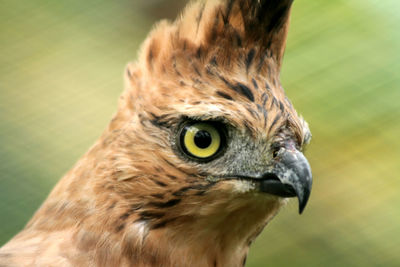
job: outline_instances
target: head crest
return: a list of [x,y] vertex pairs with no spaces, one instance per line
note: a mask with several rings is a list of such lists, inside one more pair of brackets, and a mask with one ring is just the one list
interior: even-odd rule
[[[213,60],[221,66],[228,66],[243,57],[243,51],[246,51],[246,64],[251,65],[261,73],[267,69],[264,65],[273,63],[279,72],[285,47],[290,11],[293,0],[209,0],[195,2],[189,5],[178,20],[171,24],[164,21],[156,27],[145,44],[142,59],[148,61],[148,67],[152,68],[159,62],[164,61],[182,51],[191,51],[199,58],[206,60]],[[266,64],[266,58],[270,59]]]

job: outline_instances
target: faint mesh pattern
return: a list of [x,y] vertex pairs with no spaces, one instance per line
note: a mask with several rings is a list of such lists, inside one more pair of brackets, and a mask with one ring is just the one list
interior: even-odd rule
[[0,243],[3,243],[23,227],[57,181],[77,160],[99,136],[115,111],[118,97],[122,90],[122,75],[125,64],[136,56],[140,43],[153,23],[139,11],[131,1],[119,1],[118,5],[107,1],[2,1],[0,11],[0,43],[2,50],[0,57],[0,117],[1,121],[0,134],[0,174],[0,209],[2,216],[0,222]]
[[[287,93],[297,109],[308,121],[314,137],[307,154],[312,166],[315,180],[312,196],[304,214],[298,215],[295,199],[276,217],[252,246],[247,266],[400,266],[400,243],[400,143],[399,139],[400,129],[400,33],[398,29],[400,4],[397,0],[338,0],[326,1],[304,0],[295,2],[282,78]],[[122,74],[124,65],[135,58],[139,47],[155,18],[164,15],[171,17],[174,11],[165,9],[170,6],[175,9],[185,1],[152,0],[94,1],[7,1],[0,1],[0,126],[0,244],[4,243],[23,227],[57,181],[78,159],[98,137],[115,111],[117,99],[122,90]]]

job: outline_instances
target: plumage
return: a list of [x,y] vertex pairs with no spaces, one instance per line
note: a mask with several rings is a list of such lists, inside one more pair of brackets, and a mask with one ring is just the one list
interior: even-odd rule
[[289,16],[292,0],[212,0],[192,2],[175,22],[162,21],[152,31],[144,43],[137,62],[128,64],[125,75],[125,90],[120,99],[117,112],[101,137],[93,146],[60,181],[24,229],[0,250],[0,266],[243,266],[251,243],[287,201],[287,197],[298,196],[301,212],[307,201],[311,188],[311,172],[307,161],[301,152],[310,139],[311,135],[306,122],[299,116],[286,96],[279,79],[288,28]]

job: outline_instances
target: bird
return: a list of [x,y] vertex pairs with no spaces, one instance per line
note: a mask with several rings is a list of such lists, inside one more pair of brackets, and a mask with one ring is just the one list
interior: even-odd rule
[[124,90],[119,100],[117,111],[100,137],[90,149],[58,183],[22,231],[0,249],[0,266],[236,266],[244,266],[250,245],[292,197],[298,199],[300,214],[304,209],[310,196],[312,185],[311,167],[303,152],[312,139],[308,123],[299,115],[286,95],[280,80],[280,74],[286,43],[293,0],[197,0],[189,3],[180,16],[174,21],[161,21],[151,31],[144,42],[136,60],[128,64],[124,73]]

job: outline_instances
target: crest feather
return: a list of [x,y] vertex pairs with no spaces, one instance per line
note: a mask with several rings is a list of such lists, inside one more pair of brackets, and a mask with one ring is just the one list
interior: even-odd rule
[[158,62],[165,62],[182,51],[190,50],[205,62],[215,59],[220,67],[231,66],[232,62],[244,61],[248,69],[252,63],[253,68],[264,74],[272,68],[278,73],[281,65],[286,42],[290,11],[293,0],[204,0],[192,2],[174,23],[162,22],[155,28],[145,44],[142,54],[142,60],[146,60],[149,70]]

